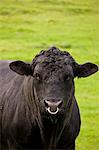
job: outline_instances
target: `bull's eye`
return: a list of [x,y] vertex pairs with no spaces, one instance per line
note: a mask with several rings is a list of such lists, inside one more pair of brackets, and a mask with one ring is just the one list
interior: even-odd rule
[[37,72],[34,76],[35,79],[37,80],[41,80],[42,79],[40,74],[38,73]]
[[65,75],[64,80],[70,80],[70,75],[66,74],[68,75]]

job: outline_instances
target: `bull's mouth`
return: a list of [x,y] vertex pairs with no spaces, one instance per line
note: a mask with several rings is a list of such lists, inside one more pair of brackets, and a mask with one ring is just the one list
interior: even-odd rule
[[53,109],[50,107],[46,108],[46,109],[50,114],[54,115],[58,113],[59,112],[59,108],[58,107]]

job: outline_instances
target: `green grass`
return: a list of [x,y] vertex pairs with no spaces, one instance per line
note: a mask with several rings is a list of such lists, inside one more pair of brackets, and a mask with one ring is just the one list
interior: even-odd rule
[[[57,1],[51,0],[0,0],[0,59],[19,59],[28,61],[32,59],[40,50],[45,49],[53,45],[65,50],[69,51],[79,63],[83,63],[87,61],[91,61],[99,65],[99,5],[99,0],[82,0],[84,1],[78,0],[55,0]],[[80,109],[81,113],[82,123],[81,131],[76,143],[77,150],[99,150],[99,72],[93,76],[85,79],[75,79],[76,85],[76,95]]]

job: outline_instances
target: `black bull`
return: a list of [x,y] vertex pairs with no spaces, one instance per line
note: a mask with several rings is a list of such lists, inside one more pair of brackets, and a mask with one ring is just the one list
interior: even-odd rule
[[39,55],[38,55],[33,59],[32,63],[27,63],[20,61],[16,61],[12,62],[10,61],[1,61],[0,64],[0,146],[2,150],[8,149],[10,150],[19,149],[21,150],[26,149],[58,149],[75,150],[75,140],[79,132],[80,128],[80,118],[79,109],[75,97],[74,77],[86,77],[98,71],[97,65],[90,63],[80,64],[76,63],[72,56],[68,52],[64,52],[55,47],[52,47],[46,51],[41,51]]

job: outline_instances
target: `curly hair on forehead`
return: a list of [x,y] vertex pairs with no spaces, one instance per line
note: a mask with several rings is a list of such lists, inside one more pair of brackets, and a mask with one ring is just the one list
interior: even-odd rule
[[58,56],[58,57],[63,55],[67,56],[71,55],[66,51],[61,51],[57,48],[55,47],[51,47],[47,50],[42,50],[39,54],[35,56],[36,58],[42,55],[46,56],[44,57],[48,57],[51,56],[49,57],[54,56],[52,57]]
[[47,65],[50,63],[54,65],[54,66],[57,65],[61,67],[62,67],[62,65],[70,64],[73,68],[74,67],[78,65],[74,59],[69,53],[70,52],[65,51],[61,51],[61,50],[55,47],[51,47],[47,50],[43,50],[37,55],[35,57],[32,62],[33,65],[36,65],[38,63],[43,63],[44,64],[45,63]]

